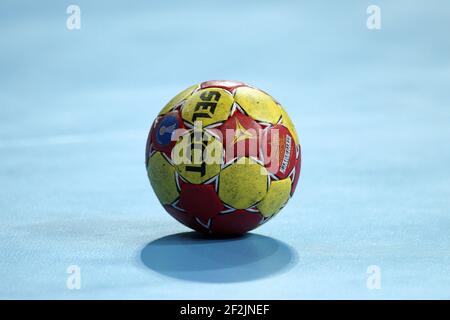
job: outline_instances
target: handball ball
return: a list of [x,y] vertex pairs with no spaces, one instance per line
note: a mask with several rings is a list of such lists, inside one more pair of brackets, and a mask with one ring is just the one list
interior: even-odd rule
[[286,204],[295,191],[299,179],[301,163],[301,148],[293,123],[281,105],[267,93],[241,82],[231,81],[207,81],[188,88],[177,95],[162,109],[153,123],[148,136],[146,150],[146,165],[148,177],[156,195],[168,213],[184,225],[199,232],[215,235],[237,235],[245,233],[263,224],[276,215]]

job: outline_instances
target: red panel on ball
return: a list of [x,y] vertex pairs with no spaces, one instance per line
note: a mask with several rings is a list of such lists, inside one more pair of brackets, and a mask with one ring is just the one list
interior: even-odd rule
[[231,213],[217,216],[213,218],[211,229],[214,234],[231,235],[243,234],[255,228],[259,225],[263,218],[261,214],[257,213],[250,212],[243,210],[237,210]]
[[220,88],[224,89],[230,92],[233,92],[236,88],[244,86],[246,86],[246,84],[241,82],[228,80],[210,80],[212,81],[207,81],[202,83],[200,87],[202,89],[213,87]]
[[287,128],[282,125],[275,125],[268,130],[263,141],[263,155],[265,158],[265,165],[269,172],[276,175],[280,179],[285,179],[290,174],[296,163],[296,154],[295,141]]
[[197,185],[186,183],[182,185],[179,204],[181,208],[185,210],[192,215],[203,221],[207,222],[211,218],[215,216],[224,209],[224,207],[217,194],[214,185],[210,184],[206,185]]
[[209,231],[204,229],[204,227],[197,222],[193,216],[186,212],[185,212],[178,210],[170,205],[164,205],[165,210],[174,218],[181,223],[186,226],[196,231],[204,233]]
[[247,157],[251,156],[259,159],[259,147],[261,139],[262,129],[260,125],[251,118],[238,111],[236,111],[223,125],[219,127],[221,137],[225,152],[225,162],[227,163],[234,158]]

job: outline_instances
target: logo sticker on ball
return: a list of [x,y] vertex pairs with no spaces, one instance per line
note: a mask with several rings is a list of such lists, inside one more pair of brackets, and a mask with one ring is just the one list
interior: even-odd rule
[[172,136],[172,133],[179,127],[178,123],[178,119],[174,116],[172,115],[168,115],[163,118],[158,125],[156,129],[156,139],[158,143],[159,144],[163,146],[166,145],[170,144]]
[[286,141],[284,154],[283,159],[281,165],[280,172],[284,174],[289,164],[291,152],[292,139],[291,138],[289,135],[286,135]]

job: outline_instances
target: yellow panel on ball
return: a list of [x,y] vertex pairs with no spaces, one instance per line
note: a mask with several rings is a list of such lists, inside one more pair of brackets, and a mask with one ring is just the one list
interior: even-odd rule
[[262,166],[250,158],[241,158],[239,161],[223,169],[219,176],[219,197],[224,203],[237,209],[243,209],[248,208],[263,199],[267,192],[268,177],[267,170]]
[[223,151],[222,143],[215,137],[200,129],[193,129],[179,138],[172,151],[171,157],[179,174],[189,182],[195,184],[200,184],[219,174],[221,168]]
[[182,101],[184,100],[191,95],[194,90],[198,88],[199,85],[194,85],[184,90],[178,94],[167,103],[164,108],[160,111],[159,115],[163,115],[169,112],[178,104]]
[[175,169],[166,159],[160,152],[156,152],[150,157],[147,168],[148,177],[153,188],[159,200],[163,204],[170,204],[178,198],[179,194],[177,190],[175,176]]
[[271,96],[257,89],[252,88],[248,87],[241,87],[236,90],[234,98],[237,103],[243,108],[245,112],[255,120],[269,123],[273,124],[277,123],[281,116],[281,109]]
[[289,116],[282,106],[280,106],[282,117],[282,125],[286,127],[290,132],[294,139],[295,143],[295,144],[299,144],[299,139],[293,123]]
[[222,122],[228,119],[234,100],[230,93],[224,89],[216,88],[209,88],[207,89],[199,90],[190,96],[185,103],[182,110],[182,116],[183,120],[193,124],[197,121],[201,123],[203,127]]
[[282,180],[276,181],[272,181],[269,190],[264,198],[257,206],[259,210],[264,217],[269,217],[278,212],[287,202],[289,200],[291,188],[291,178],[287,178]]

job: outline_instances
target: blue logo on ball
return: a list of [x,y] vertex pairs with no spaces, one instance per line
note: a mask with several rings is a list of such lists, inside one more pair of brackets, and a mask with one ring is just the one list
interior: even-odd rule
[[172,133],[178,128],[178,120],[176,116],[171,115],[167,115],[167,116],[163,118],[157,126],[156,129],[156,139],[159,145],[166,145],[170,144],[171,140]]

